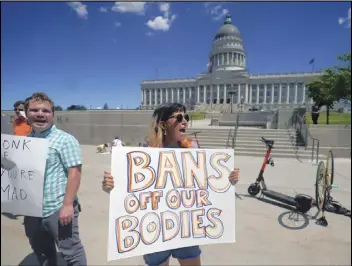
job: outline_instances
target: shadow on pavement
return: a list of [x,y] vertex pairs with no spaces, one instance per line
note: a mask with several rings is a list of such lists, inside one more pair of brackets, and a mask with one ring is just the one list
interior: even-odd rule
[[309,225],[309,217],[305,214],[301,213],[296,210],[296,208],[280,202],[265,198],[261,197],[254,197],[249,195],[243,194],[242,194],[238,196],[255,199],[284,209],[289,210],[282,213],[278,216],[278,223],[283,227],[290,230],[301,230],[305,228]]
[[[17,266],[40,266],[39,262],[37,259],[36,255],[33,253],[32,253],[28,255],[20,262],[21,263]],[[60,266],[67,266],[67,265],[61,254],[62,253],[57,252],[57,265]]]
[[3,213],[5,212],[2,213],[0,214],[10,219],[15,220],[16,220],[20,217],[22,217],[22,215],[14,215],[10,213]]

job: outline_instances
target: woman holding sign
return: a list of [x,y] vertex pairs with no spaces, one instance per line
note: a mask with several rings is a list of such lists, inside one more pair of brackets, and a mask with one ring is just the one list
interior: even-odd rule
[[[149,138],[149,147],[163,148],[198,148],[193,146],[192,143],[186,137],[186,130],[188,125],[189,117],[186,113],[186,109],[184,105],[177,103],[164,105],[155,110],[153,116],[155,120],[153,123],[152,131]],[[200,266],[201,264],[200,256],[201,252],[199,246],[193,246],[189,247],[186,247],[158,252],[144,255],[145,263],[149,266],[169,266],[169,258],[172,256],[178,260],[181,266],[191,265],[196,266]],[[102,187],[104,191],[109,193],[114,188],[114,179],[109,172],[105,172],[104,175],[103,185]],[[238,182],[238,168],[232,171],[229,177],[230,182],[234,185]]]

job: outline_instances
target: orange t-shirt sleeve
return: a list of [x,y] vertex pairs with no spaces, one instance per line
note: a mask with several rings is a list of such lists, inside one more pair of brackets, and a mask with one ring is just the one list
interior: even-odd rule
[[18,122],[15,120],[13,122],[14,131],[14,135],[19,136],[28,136],[31,131],[31,127],[28,123],[24,121],[20,123],[16,123]]

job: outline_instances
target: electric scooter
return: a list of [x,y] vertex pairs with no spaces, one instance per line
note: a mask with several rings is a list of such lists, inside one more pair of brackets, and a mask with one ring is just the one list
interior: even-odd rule
[[313,204],[313,199],[305,195],[300,194],[295,196],[296,197],[291,197],[281,193],[267,189],[267,187],[264,178],[264,173],[266,165],[270,164],[274,168],[274,161],[271,155],[272,149],[274,149],[274,140],[266,140],[263,136],[261,141],[265,143],[267,149],[262,166],[258,176],[255,182],[251,184],[248,188],[248,193],[252,196],[256,196],[261,191],[262,195],[285,204],[295,207],[298,212],[304,213],[308,212],[311,208]]

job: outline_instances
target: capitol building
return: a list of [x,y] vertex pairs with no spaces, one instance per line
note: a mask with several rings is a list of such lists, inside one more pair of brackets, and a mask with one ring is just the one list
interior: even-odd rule
[[193,78],[167,79],[147,80],[142,81],[141,86],[142,96],[141,109],[154,109],[161,104],[171,102],[177,102],[185,104],[187,106],[194,106],[201,111],[214,112],[229,112],[231,108],[240,108],[243,110],[253,109],[264,110],[269,110],[281,108],[303,107],[312,103],[312,99],[308,99],[305,83],[322,74],[318,72],[252,75],[247,71],[245,46],[239,30],[232,24],[231,17],[228,13],[225,19],[224,23],[217,32],[213,41],[208,61],[208,71]]

